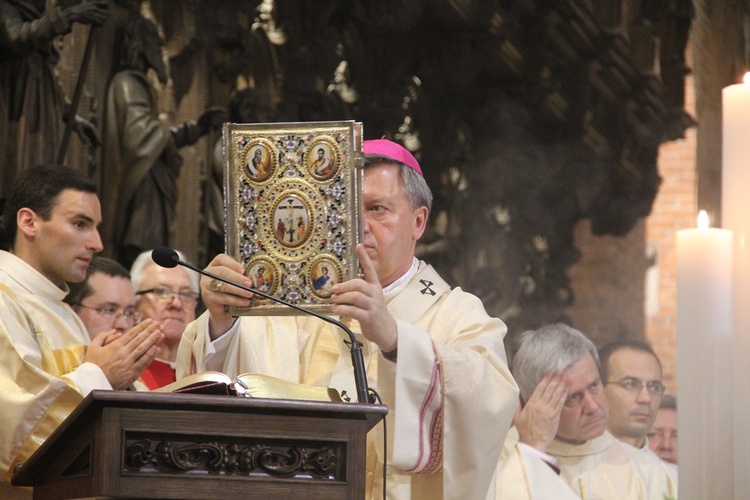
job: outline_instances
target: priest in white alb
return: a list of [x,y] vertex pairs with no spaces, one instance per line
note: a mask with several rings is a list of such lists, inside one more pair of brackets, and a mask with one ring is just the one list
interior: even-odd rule
[[625,500],[650,500],[654,498],[650,477],[645,477],[623,448],[623,444],[607,432],[608,407],[599,370],[599,358],[595,345],[580,332],[565,324],[553,324],[522,334],[519,348],[513,359],[513,372],[525,402],[507,439],[502,459],[498,465],[497,500],[559,500],[571,498]]

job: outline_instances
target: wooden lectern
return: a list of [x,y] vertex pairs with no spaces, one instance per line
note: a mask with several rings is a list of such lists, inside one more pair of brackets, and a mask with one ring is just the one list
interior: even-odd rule
[[116,391],[93,391],[13,476],[12,483],[17,486],[34,486],[34,499],[63,499],[93,497],[168,499],[273,498],[345,499],[364,498],[366,434],[389,411],[382,405],[246,398],[241,397]]

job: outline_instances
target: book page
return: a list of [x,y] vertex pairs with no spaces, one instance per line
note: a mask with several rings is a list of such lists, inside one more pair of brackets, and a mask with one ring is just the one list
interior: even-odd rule
[[241,396],[261,398],[278,399],[342,402],[340,395],[335,389],[321,386],[315,386],[292,382],[267,375],[259,374],[241,374],[233,380],[224,373],[210,371],[208,372],[189,375],[169,385],[154,390],[151,392],[168,393],[207,394]]

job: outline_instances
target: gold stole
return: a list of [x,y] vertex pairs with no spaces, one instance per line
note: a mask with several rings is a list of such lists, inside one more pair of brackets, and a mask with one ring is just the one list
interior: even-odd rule
[[58,378],[74,370],[84,362],[86,349],[85,345],[75,345],[58,349],[52,349],[43,331],[37,326],[29,312],[19,300],[17,294],[5,285],[0,283],[0,291],[12,298],[16,303],[23,313],[29,329],[40,350],[42,357],[42,369],[46,372]]
[[6,474],[6,481],[9,482],[16,464],[25,461],[48,437],[82,400],[82,396],[69,380],[60,377],[74,370],[81,365],[84,359],[86,345],[76,345],[58,349],[51,348],[44,334],[32,318],[31,314],[19,301],[16,293],[1,283],[0,290],[14,300],[23,313],[30,332],[39,346],[42,357],[42,370],[68,384],[67,388],[61,392],[54,402],[44,413],[24,440],[9,469]]

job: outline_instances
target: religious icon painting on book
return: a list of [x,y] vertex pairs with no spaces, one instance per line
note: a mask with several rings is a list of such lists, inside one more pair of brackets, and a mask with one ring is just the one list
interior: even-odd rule
[[274,156],[275,150],[270,142],[262,139],[257,139],[253,144],[248,146],[244,150],[243,162],[245,166],[246,172],[249,178],[257,182],[261,182],[270,178],[273,173],[272,166],[275,166],[278,162]]
[[322,137],[310,144],[306,153],[306,161],[309,173],[313,178],[321,181],[325,181],[335,176],[339,169],[340,165],[340,149],[337,144],[328,137]]
[[313,261],[310,267],[310,281],[312,285],[313,292],[318,296],[322,298],[329,298],[332,294],[332,289],[333,285],[341,281],[340,278],[341,274],[339,264],[335,261],[325,256],[321,256]]

